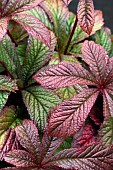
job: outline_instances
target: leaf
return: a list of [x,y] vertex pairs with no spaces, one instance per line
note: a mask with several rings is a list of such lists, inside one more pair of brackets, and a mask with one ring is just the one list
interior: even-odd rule
[[96,77],[97,81],[97,83],[102,83],[104,81],[104,77],[105,69],[107,63],[107,59],[106,55],[107,53],[102,46],[101,46],[97,44],[92,41],[87,41],[87,40],[83,43],[82,50],[81,48],[83,56],[82,57],[85,62],[90,66],[90,69]]
[[8,28],[9,17],[8,19],[8,17],[3,17],[5,18],[0,18],[0,41],[1,41],[7,32]]
[[25,0],[27,1],[23,0],[18,0],[20,1],[16,0],[8,0],[10,1],[6,2],[5,7],[3,9],[3,14],[1,15],[6,15],[18,13],[24,11],[29,10],[33,8],[38,5],[39,5],[39,3],[43,0]]
[[11,107],[6,107],[2,110],[0,118],[0,138],[2,134],[6,132],[9,128],[13,128],[19,124],[20,124],[20,119],[18,119],[16,113],[15,114],[15,109]]
[[104,121],[99,131],[101,132],[99,132],[100,140],[103,144],[104,146],[108,147],[112,145],[113,143],[113,117],[107,117]]
[[27,108],[30,115],[31,119],[35,121],[38,127],[38,128],[42,130],[43,129],[46,122],[47,117],[49,109],[54,106],[54,105],[59,103],[60,100],[59,99],[54,93],[49,91],[50,90],[43,89],[42,87],[38,86],[33,86],[35,87],[30,87],[25,90],[22,91],[22,94],[24,102]]
[[[22,123],[22,125],[16,127],[16,129],[15,129],[17,137],[21,145],[30,153],[36,157],[38,163],[38,160],[40,160],[40,141],[37,128],[36,127],[33,123],[32,121],[28,120],[24,120]],[[23,137],[24,135],[24,139]]]
[[25,80],[32,76],[34,73],[45,65],[49,60],[54,50],[56,43],[56,39],[53,33],[51,31],[51,39],[50,48],[35,38],[34,38],[31,36],[29,37],[28,44],[26,52],[26,55],[23,62],[23,67],[21,73],[22,71],[23,79]]
[[35,17],[31,15],[25,14],[16,14],[12,16],[12,20],[13,20],[21,25],[28,33],[29,34],[38,39],[42,42],[48,46],[50,46],[50,32],[49,30],[40,20]]
[[93,78],[94,79],[90,73],[79,64],[77,64],[69,62],[61,62],[56,66],[48,68],[44,71],[45,72],[40,71],[35,74],[33,78],[38,82],[44,87],[51,89],[56,89],[62,87],[71,86],[76,84],[80,84],[84,85],[88,84],[91,85],[96,84],[93,82]]
[[51,115],[49,123],[49,132],[52,136],[63,137],[67,137],[72,135],[81,129],[81,128],[85,122],[86,119],[91,109],[95,102],[98,95],[98,91],[94,89],[87,89],[74,96],[74,97],[69,100],[67,100],[61,103],[55,110]]
[[63,0],[66,5],[68,6],[72,0]]
[[8,99],[10,93],[5,91],[0,91],[0,112],[5,105]]
[[31,167],[36,167],[37,165],[35,162],[35,157],[34,157],[29,153],[23,150],[14,150],[9,152],[8,152],[5,157],[5,159],[4,157],[5,161],[16,166],[18,168],[22,168],[20,167],[24,168]]
[[63,52],[67,43],[68,37],[67,39],[66,30],[66,23],[68,19],[69,15],[69,11],[65,4],[60,0],[47,0],[41,3],[41,7],[45,10],[50,19],[53,24],[53,31],[55,34],[57,38],[57,51]]
[[0,65],[1,63],[3,67],[7,70],[8,70],[9,73],[16,78],[16,69],[17,69],[15,64],[13,60],[15,58],[16,60],[16,53],[14,48],[15,48],[10,39],[8,36],[5,36],[1,42],[0,43]]
[[93,144],[88,146],[87,146],[81,149],[73,149],[73,148],[62,151],[55,155],[50,161],[51,161],[50,164],[53,164],[57,166],[61,167],[65,169],[81,169],[86,170],[84,169],[91,170],[98,170],[96,169],[103,170],[108,170],[112,169],[113,161],[113,147],[111,146],[110,148],[106,148],[100,144]]
[[109,53],[111,49],[111,40],[110,35],[107,33],[106,28],[105,30],[104,28],[100,30],[95,34],[96,42],[97,43],[104,47],[105,50]]
[[3,145],[0,146],[0,160],[4,160],[3,159],[6,153],[10,151],[10,150],[19,149],[20,147],[19,143],[17,139],[16,134],[14,129],[8,129],[5,136],[5,141],[4,139]]
[[0,75],[0,90],[12,91],[13,92],[17,90],[18,90],[18,88],[15,81],[13,80],[9,77]]
[[77,12],[78,22],[83,30],[84,31],[88,34],[90,35],[91,32],[94,25],[94,8],[93,1],[91,0],[79,0],[78,9],[77,7]]

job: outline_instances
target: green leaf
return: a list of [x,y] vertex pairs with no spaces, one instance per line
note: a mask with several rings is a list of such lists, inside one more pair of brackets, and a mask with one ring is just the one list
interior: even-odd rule
[[0,91],[0,112],[6,103],[8,98],[8,97],[10,93],[5,91]]
[[16,48],[19,59],[20,65],[22,65],[25,57],[26,51],[26,46],[28,46],[24,43],[25,44],[18,45],[18,47]]
[[17,126],[21,122],[19,118],[18,120],[16,113],[15,114],[15,109],[12,107],[5,107],[2,112],[1,116],[0,117],[0,139],[1,137],[9,128],[13,128]]
[[95,35],[96,41],[97,43],[104,47],[105,50],[109,53],[111,49],[111,43],[110,32],[107,32],[110,30],[106,29],[102,28],[104,29],[99,30]]
[[6,35],[0,43],[0,64],[2,64],[2,66],[6,69],[7,67],[7,69],[12,76],[16,77],[16,71],[17,67],[16,69],[16,64],[15,64],[17,60],[17,56],[15,50],[14,44],[11,42],[10,38]]
[[18,88],[15,81],[13,80],[9,77],[0,75],[0,90],[14,91],[13,92],[16,90],[18,90]]
[[25,58],[23,62],[23,68],[21,73],[22,73],[23,80],[27,80],[30,77],[44,65],[48,62],[54,50],[56,43],[56,39],[53,33],[51,31],[51,41],[50,48],[44,44],[40,41],[35,38],[34,39],[31,35],[28,41],[28,45],[27,47],[26,54]]
[[100,135],[101,139],[100,139],[103,144],[103,145],[108,147],[113,144],[113,117],[109,117],[105,119],[102,126],[100,130]]
[[59,99],[55,94],[50,91],[43,88],[39,86],[33,86],[35,87],[30,87],[25,90],[22,91],[23,99],[26,106],[31,117],[31,119],[35,121],[39,129],[43,129],[46,122],[46,119],[50,108],[54,106],[59,103],[60,100]]

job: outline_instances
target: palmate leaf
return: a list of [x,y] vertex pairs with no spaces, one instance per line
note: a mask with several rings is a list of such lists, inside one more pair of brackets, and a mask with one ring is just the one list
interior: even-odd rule
[[41,88],[43,87],[37,86],[33,86],[35,87],[30,87],[25,90],[22,91],[23,99],[26,106],[30,115],[31,119],[35,121],[38,127],[38,128],[42,130],[43,129],[46,122],[46,120],[48,113],[49,109],[54,106],[54,105],[59,103],[60,100],[59,99],[56,95],[48,90]]
[[8,99],[10,93],[5,91],[0,91],[0,112],[5,105]]
[[39,159],[40,161],[40,141],[37,128],[36,127],[33,123],[32,121],[24,120],[21,126],[17,126],[15,130],[16,132],[17,137],[20,143],[23,147],[27,149],[27,151],[28,151],[37,158],[37,163]]
[[18,88],[15,81],[13,80],[9,77],[0,75],[0,90],[12,91],[13,92],[17,90],[18,90]]
[[68,19],[69,15],[69,11],[65,4],[64,5],[63,1],[59,0],[47,0],[41,3],[41,7],[45,10],[49,17],[52,23],[54,24],[53,31],[55,34],[57,38],[57,42],[58,46],[57,47],[58,51],[64,51],[65,46],[67,43],[68,38],[67,40],[66,29],[66,23]]
[[90,35],[91,32],[94,25],[94,8],[93,1],[91,0],[79,0],[78,9],[77,7],[77,12],[78,22],[83,30],[84,31]]
[[47,46],[35,38],[34,39],[31,35],[30,38],[29,36],[28,43],[26,51],[26,55],[24,59],[21,73],[24,80],[28,79],[30,77],[38,70],[44,65],[48,62],[54,50],[56,43],[56,39],[53,33],[51,31],[51,40],[50,47]]
[[112,169],[113,161],[113,146],[109,147],[111,148],[106,148],[100,144],[93,144],[88,146],[87,146],[81,149],[67,149],[63,151],[60,152],[53,157],[50,161],[51,161],[50,164],[53,164],[66,169],[71,169],[94,170],[98,170],[96,169],[103,170],[108,170]]
[[20,1],[16,0],[9,0],[8,2],[6,1],[3,6],[3,11],[2,15],[8,15],[14,13],[12,14],[16,13],[31,9],[36,6],[42,1],[44,0],[18,0]]
[[29,34],[36,38],[37,38],[42,42],[46,44],[48,46],[50,46],[50,32],[46,26],[38,19],[31,15],[27,14],[16,14],[12,16],[12,20],[13,20],[21,25],[28,33]]
[[81,66],[81,65],[69,62],[62,62],[57,65],[58,66],[47,68],[44,72],[40,71],[33,77],[37,82],[41,83],[42,86],[48,88],[53,89],[62,87],[71,86],[76,84],[80,84],[84,85],[88,84],[91,85],[96,84],[93,81],[94,78],[93,77],[88,71]]
[[0,42],[2,40],[4,36],[7,32],[8,27],[9,17],[3,17],[5,18],[1,18],[0,21]]
[[81,51],[82,49],[82,55],[83,53],[82,57],[85,62],[90,66],[90,69],[96,77],[96,81],[99,83],[103,83],[102,82],[104,78],[105,69],[107,62],[107,56],[106,58],[107,53],[102,46],[99,45],[94,43],[93,41],[88,41],[86,40],[83,45]]
[[49,132],[52,136],[63,137],[67,137],[72,135],[78,131],[79,130],[80,130],[84,123],[91,109],[95,102],[98,95],[98,91],[94,89],[87,89],[83,91],[76,95],[72,98],[69,100],[62,102],[55,110],[51,115],[49,123]]

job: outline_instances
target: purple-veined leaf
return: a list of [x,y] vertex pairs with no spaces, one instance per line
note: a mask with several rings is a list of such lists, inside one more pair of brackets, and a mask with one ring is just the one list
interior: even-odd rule
[[17,90],[18,90],[18,88],[15,81],[11,79],[11,78],[6,76],[0,75],[0,90],[12,91],[13,92]]
[[34,38],[31,36],[29,37],[28,44],[26,52],[26,54],[25,58],[23,62],[22,74],[24,80],[29,78],[31,76],[44,65],[48,62],[55,48],[56,43],[56,39],[53,33],[51,31],[51,37],[50,48],[35,38]]
[[113,117],[109,117],[105,118],[105,119],[99,131],[100,141],[101,142],[102,142],[104,146],[108,147],[112,145],[113,143]]
[[68,40],[68,38],[66,34],[66,23],[69,17],[69,13],[70,14],[68,9],[64,3],[60,0],[47,0],[43,2],[42,1],[41,6],[46,12],[54,26],[53,27],[53,31],[55,34],[57,38],[57,44],[58,44],[56,48],[57,48],[57,51],[62,51],[60,52],[64,51],[66,45]]
[[1,41],[6,33],[7,33],[8,27],[9,18],[7,17],[3,17],[5,18],[1,18],[0,21],[0,41]]
[[113,100],[112,99],[106,90],[104,90],[103,97],[103,113],[105,117],[107,117],[112,116],[113,118]]
[[98,91],[94,89],[87,89],[83,91],[76,95],[71,99],[63,102],[58,106],[57,106],[55,110],[51,115],[49,123],[49,132],[52,136],[63,137],[67,137],[72,135],[81,129],[81,128],[85,122],[86,119],[91,109],[95,102],[98,95]]
[[0,91],[0,112],[5,105],[7,101],[10,94],[10,92],[2,91]]
[[86,40],[83,44],[82,49],[81,48],[83,56],[82,57],[85,62],[90,66],[90,69],[96,77],[97,83],[98,84],[103,83],[104,79],[103,81],[104,78],[105,68],[107,64],[107,53],[102,46],[99,45],[92,41],[90,41]]
[[74,134],[73,138],[72,147],[77,148],[82,148],[80,147],[88,146],[88,145],[96,142],[96,137],[95,139],[96,133],[96,131],[91,123],[87,123],[87,124],[82,127],[84,128],[81,128],[81,130]]
[[2,15],[6,15],[18,13],[24,11],[29,10],[40,4],[43,0],[8,0],[10,1],[6,1],[6,2],[3,6],[3,11]]
[[93,1],[91,0],[79,0],[78,9],[77,7],[77,12],[78,22],[83,30],[84,31],[90,35],[91,32],[94,25],[94,8]]
[[3,145],[0,146],[0,160],[3,160],[5,154],[11,150],[17,149],[21,148],[16,136],[15,130],[13,129],[8,129],[5,135],[5,140],[3,141]]
[[52,89],[56,89],[62,87],[71,86],[77,84],[85,85],[87,84],[91,85],[96,84],[93,81],[94,78],[93,77],[88,71],[84,69],[81,65],[69,62],[62,62],[57,65],[58,66],[48,68],[44,71],[39,71],[33,78],[38,82],[44,87]]
[[12,16],[12,20],[13,20],[21,25],[28,33],[29,34],[38,39],[42,42],[46,44],[48,46],[50,46],[50,42],[51,38],[49,29],[43,24],[40,20],[33,16],[28,14],[16,14]]
[[40,160],[40,141],[39,137],[38,130],[35,125],[34,125],[32,121],[28,120],[24,120],[22,123],[22,125],[17,126],[15,129],[17,137],[21,145],[30,153],[36,157],[38,163],[38,160]]
[[68,6],[72,0],[63,0],[66,5]]
[[6,155],[4,159],[5,159],[5,161],[16,166],[18,168],[22,168],[20,167],[24,168],[35,167],[38,165],[34,162],[36,161],[34,156],[31,154],[23,150],[12,150],[14,151],[9,151]]
[[24,102],[28,110],[28,112],[30,115],[31,119],[35,121],[39,129],[42,130],[44,128],[46,121],[49,110],[49,109],[59,103],[60,101],[57,95],[54,94],[54,93],[39,86],[33,86],[35,87],[30,87],[25,90],[22,91],[22,94]]
[[109,148],[107,148],[100,144],[94,144],[78,149],[67,149],[63,151],[60,152],[53,157],[51,158],[50,163],[56,165],[65,169],[69,169],[86,170],[98,170],[111,170],[113,165],[113,146],[112,146]]

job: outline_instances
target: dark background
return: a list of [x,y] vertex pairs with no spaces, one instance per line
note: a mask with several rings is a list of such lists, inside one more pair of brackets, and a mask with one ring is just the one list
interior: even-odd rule
[[[93,0],[95,9],[99,9],[103,11],[104,20],[105,22],[105,26],[109,27],[111,30],[113,34],[113,0]],[[72,12],[76,13],[78,1],[80,0],[74,0],[70,3],[69,8]]]

